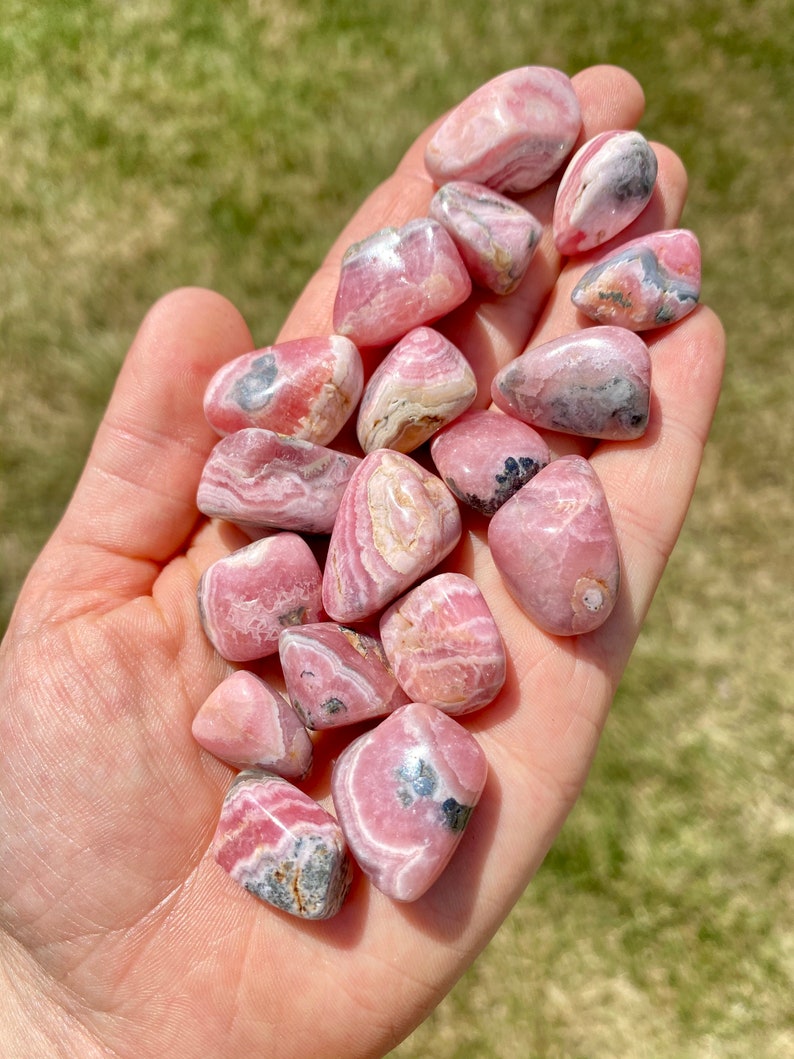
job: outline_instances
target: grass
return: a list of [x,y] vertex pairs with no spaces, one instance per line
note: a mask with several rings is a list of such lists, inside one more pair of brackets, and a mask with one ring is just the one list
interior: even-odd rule
[[791,0],[553,3],[549,0],[440,3],[234,0],[219,5],[187,0],[5,2],[0,34],[0,352],[2,367],[0,473],[0,622],[7,616],[22,578],[67,500],[124,351],[149,303],[182,282],[214,286],[239,304],[258,342],[265,345],[343,221],[428,121],[499,70],[531,61],[575,70],[592,62],[619,62],[640,77],[649,99],[642,131],[675,147],[689,168],[692,189],[684,221],[699,233],[705,253],[704,294],[728,325],[730,361],[724,393],[692,512],[624,682],[584,797],[534,882],[488,950],[425,1024],[394,1052],[395,1059],[525,1059],[737,1059],[794,1055],[794,886],[792,589],[794,518],[791,342],[794,296],[789,247],[794,186],[794,54]]

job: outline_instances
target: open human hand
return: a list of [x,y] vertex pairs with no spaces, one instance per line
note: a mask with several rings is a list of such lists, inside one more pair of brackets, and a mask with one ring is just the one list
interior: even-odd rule
[[[265,906],[231,882],[207,852],[232,770],[203,751],[190,736],[195,711],[231,668],[211,648],[199,624],[195,587],[206,566],[242,542],[230,526],[199,518],[194,504],[199,476],[216,437],[203,417],[201,397],[218,366],[256,346],[242,319],[229,302],[209,291],[188,288],[167,295],[151,309],[131,347],[73,499],[23,587],[0,657],[0,906],[2,910],[0,1040],[10,1055],[234,1057],[252,1055],[347,1057],[383,1055],[427,1015],[487,943],[532,877],[582,789],[611,701],[688,508],[719,389],[725,345],[720,323],[703,305],[679,323],[646,336],[653,360],[653,394],[648,432],[640,441],[587,443],[559,435],[549,438],[554,455],[575,451],[588,455],[606,490],[621,552],[623,583],[616,609],[598,631],[570,639],[549,636],[533,626],[507,593],[489,555],[481,517],[469,515],[461,543],[442,566],[474,577],[499,625],[508,654],[508,682],[493,705],[462,720],[483,747],[490,767],[486,789],[450,868],[424,896],[410,906],[390,901],[358,875],[340,913],[328,921],[305,923]],[[478,294],[439,325],[475,368],[485,405],[494,371],[526,348],[581,327],[569,295],[585,264],[560,260],[547,234],[555,188],[545,185],[522,200],[547,228],[520,289],[503,299]],[[429,129],[354,217],[293,309],[279,339],[329,333],[341,254],[349,244],[383,227],[425,215],[434,189],[421,162]],[[582,140],[608,129],[634,127],[643,112],[642,90],[624,70],[599,66],[573,77],[584,119]],[[684,203],[687,178],[676,156],[656,144],[658,181],[649,207],[616,242],[677,224]],[[318,741],[312,783],[317,795],[327,794],[329,764],[346,736],[337,732]]]

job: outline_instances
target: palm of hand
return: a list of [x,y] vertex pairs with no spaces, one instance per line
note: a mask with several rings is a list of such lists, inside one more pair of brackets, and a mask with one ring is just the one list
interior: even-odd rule
[[[196,709],[227,670],[200,631],[195,606],[195,583],[207,564],[236,544],[227,528],[195,522],[195,484],[214,437],[200,414],[203,389],[217,365],[255,346],[243,322],[228,303],[206,291],[179,291],[151,311],[133,346],[73,503],[29,578],[3,649],[1,736],[6,761],[2,778],[0,898],[9,935],[3,951],[23,982],[38,988],[54,1040],[68,1032],[81,1044],[65,1054],[173,1054],[231,1057],[277,1047],[284,1056],[378,1055],[404,1036],[434,1005],[492,935],[534,872],[581,789],[609,703],[688,505],[719,385],[722,346],[719,325],[706,309],[653,340],[655,409],[648,435],[641,443],[600,445],[591,455],[610,498],[623,556],[625,582],[621,600],[607,624],[595,634],[561,643],[532,628],[503,590],[476,522],[446,565],[475,576],[504,635],[510,661],[508,682],[497,703],[468,721],[487,754],[491,777],[451,870],[414,906],[396,906],[359,879],[341,913],[329,922],[305,924],[266,908],[229,881],[206,854],[230,771],[198,749],[189,731]],[[533,261],[531,281],[508,299],[476,299],[448,321],[450,335],[475,364],[486,396],[495,368],[525,347],[579,327],[567,294],[581,270],[563,269],[548,247]],[[396,177],[378,190],[347,229],[288,320],[282,338],[327,331],[340,254],[357,237],[424,212],[433,189],[420,175],[422,139],[409,153]],[[578,76],[587,136],[639,119],[642,95],[627,75],[601,68]],[[627,236],[676,224],[683,203],[685,178],[675,158],[660,147],[660,178],[655,200]],[[551,202],[548,188],[527,203],[545,221]],[[316,794],[328,793],[323,760],[315,765]],[[555,451],[575,449],[571,439],[556,438]]]

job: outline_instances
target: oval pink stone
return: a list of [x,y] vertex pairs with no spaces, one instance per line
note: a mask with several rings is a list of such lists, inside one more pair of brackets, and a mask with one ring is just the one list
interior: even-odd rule
[[487,770],[485,757],[475,738],[452,718],[427,704],[407,704],[348,746],[336,761],[332,778],[332,795],[338,817],[353,856],[376,887],[391,898],[404,902],[417,900],[435,882],[449,862],[484,788]]
[[354,410],[363,389],[363,365],[357,348],[350,340],[339,335],[302,338],[259,349],[236,358],[219,369],[211,379],[204,397],[205,415],[211,426],[220,434],[227,434],[249,427],[261,427],[324,445],[334,438]]
[[555,460],[540,472],[495,514],[489,525],[488,540],[494,561],[510,593],[525,612],[540,628],[557,635],[571,635],[589,632],[601,625],[610,614],[616,601],[620,578],[619,555],[611,516],[601,483],[587,460],[578,456],[566,456]]
[[420,327],[409,332],[390,352],[378,366],[365,388],[358,413],[357,434],[360,445],[366,453],[385,447],[408,454],[429,439],[435,431],[458,416],[471,405],[477,394],[476,378],[468,362],[459,349],[437,331],[427,327]]
[[323,604],[328,615],[336,621],[345,623],[363,620],[374,615],[437,565],[456,546],[462,531],[460,513],[456,501],[443,482],[407,455],[391,450],[376,450],[366,456],[354,473],[342,500],[331,536],[323,579]]
[[555,172],[571,152],[581,127],[581,114],[578,100],[570,79],[561,71],[543,66],[526,66],[506,72],[487,82],[459,104],[444,121],[427,146],[424,160],[428,171],[438,185],[455,180],[465,180],[487,185],[501,192],[522,193],[540,185]]
[[379,346],[397,341],[415,327],[431,323],[455,309],[469,297],[472,287],[471,280],[451,237],[441,225],[427,217],[410,221],[401,228],[386,228],[350,247],[343,258],[333,314],[334,329],[360,346]]
[[504,647],[497,625],[475,581],[461,574],[443,572],[423,582],[389,607],[380,619],[380,633],[384,648],[399,683],[412,701],[428,703],[453,716],[469,713],[490,703],[503,687],[506,673],[506,659]]
[[215,756],[239,769],[257,767],[290,779],[300,779],[306,776],[312,765],[312,742],[304,726],[286,700],[268,684],[250,672],[239,670],[221,682],[202,705],[193,721],[192,732],[197,742]]
[[560,253],[570,255],[583,252],[604,243],[629,225],[643,211],[651,196],[657,176],[657,159],[647,140],[637,131],[611,130],[598,135],[582,146],[572,158],[562,178],[557,194],[553,218],[554,242]]

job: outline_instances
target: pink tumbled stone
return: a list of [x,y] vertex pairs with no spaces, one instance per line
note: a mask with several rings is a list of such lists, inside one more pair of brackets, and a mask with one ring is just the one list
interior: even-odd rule
[[469,297],[472,287],[470,277],[450,236],[442,226],[427,217],[410,221],[401,228],[386,228],[351,246],[344,255],[333,313],[334,329],[362,347],[384,345],[397,341],[415,327],[431,323],[455,309]]
[[568,255],[584,252],[605,242],[628,226],[643,210],[651,197],[657,174],[657,159],[647,140],[638,131],[612,130],[598,135],[582,146],[572,158],[562,178],[557,194],[553,218],[554,241],[559,252]]
[[424,160],[428,171],[438,185],[455,180],[464,180],[487,185],[501,192],[522,193],[538,186],[550,177],[570,154],[581,127],[581,114],[578,100],[570,79],[559,70],[538,66],[526,66],[503,73],[480,87],[455,108],[441,125],[427,146]]
[[506,295],[516,289],[526,272],[542,234],[542,224],[525,208],[486,186],[465,181],[455,181],[443,185],[431,201],[428,213],[449,231],[474,282],[500,295]]
[[234,673],[219,684],[200,708],[193,721],[192,732],[197,742],[216,757],[240,769],[257,767],[290,779],[299,779],[306,776],[312,765],[312,743],[306,729],[285,699],[267,683],[251,673],[242,670]]
[[451,859],[485,784],[487,769],[485,757],[475,738],[452,718],[427,704],[409,704],[395,711],[376,727],[350,744],[337,759],[332,776],[332,799],[351,852],[374,886],[393,899],[404,902],[418,900],[437,879]]
[[476,378],[468,362],[459,349],[437,331],[427,327],[420,327],[409,332],[381,362],[367,384],[360,404],[357,423],[357,436],[362,449],[367,453],[382,447],[409,453],[429,439],[435,431],[458,416],[471,405],[477,394]]
[[454,497],[438,477],[428,472],[409,456],[392,450],[376,450],[366,456],[353,475],[341,503],[330,541],[323,579],[323,604],[328,615],[336,621],[346,623],[367,619],[395,599],[442,560],[456,546],[462,531],[460,513]]
[[633,331],[641,331],[661,327],[681,319],[695,308],[699,300],[701,283],[701,257],[699,244],[695,235],[687,229],[674,229],[654,233],[629,242],[591,267],[581,278],[572,292],[572,300],[575,306],[596,322],[621,326]]
[[620,577],[619,555],[611,517],[602,486],[589,462],[580,456],[566,456],[555,460],[540,472],[495,514],[489,525],[488,540],[494,561],[510,593],[533,621],[545,631],[559,635],[571,635],[589,632],[601,625],[611,613],[617,597]]
[[315,730],[349,725],[388,714],[410,700],[398,683],[378,638],[352,628],[335,623],[318,623],[282,630],[279,642],[279,654],[287,691],[295,712],[308,728]]
[[441,573],[421,583],[387,609],[380,620],[380,633],[384,648],[398,681],[412,701],[426,703],[454,716],[470,713],[490,703],[502,688],[506,673],[506,657],[501,635],[486,602],[474,581],[462,574]]
[[640,437],[647,427],[650,400],[651,360],[647,346],[638,334],[621,327],[605,326],[599,328],[589,327],[527,350],[497,373],[492,383],[492,399],[500,409],[536,427],[601,439],[630,440]]
[[213,563],[202,576],[198,588],[199,611],[204,630],[215,648],[226,660],[243,662],[265,657],[276,652],[280,630],[287,626],[319,621],[322,615],[322,575],[319,565],[307,543],[295,533],[281,532],[254,542]]
[[204,399],[205,414],[211,426],[220,434],[227,434],[249,427],[261,427],[323,445],[333,439],[354,410],[363,388],[363,365],[357,348],[350,340],[339,335],[296,339],[247,353],[231,361],[218,370],[209,382]]
[[304,440],[288,437],[260,428],[248,428],[222,438],[213,449],[202,472],[197,495],[197,507],[205,514],[240,524],[311,533],[330,533],[341,498],[359,459]]
[[343,834],[337,821],[310,797],[283,778],[258,770],[247,770],[240,773],[232,783],[225,798],[211,849],[216,862],[241,886],[265,902],[292,915],[311,920],[326,919],[336,914],[342,905],[352,880],[352,867]]
[[550,461],[549,447],[542,437],[531,427],[515,418],[492,410],[469,410],[434,436],[430,444],[431,455],[439,474],[455,496],[481,513],[490,516],[543,467]]

